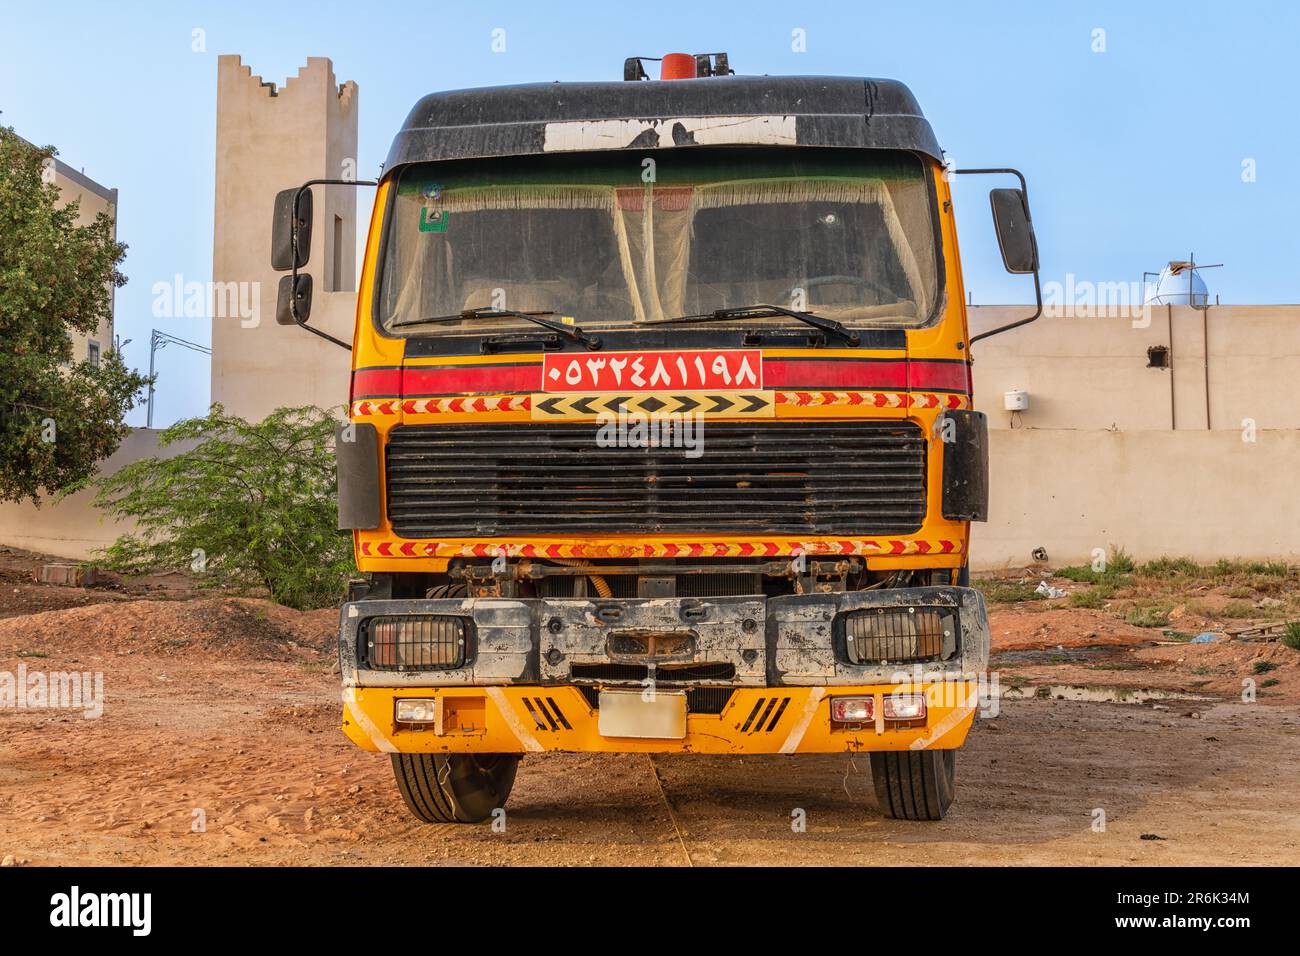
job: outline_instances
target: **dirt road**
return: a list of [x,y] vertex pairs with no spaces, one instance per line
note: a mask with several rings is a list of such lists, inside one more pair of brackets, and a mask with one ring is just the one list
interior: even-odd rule
[[[875,806],[867,760],[848,756],[739,758],[554,755],[524,761],[502,833],[487,827],[426,826],[409,819],[394,787],[386,757],[358,752],[338,732],[337,682],[326,651],[293,644],[274,654],[209,655],[200,640],[167,633],[139,646],[86,632],[50,642],[44,657],[16,656],[14,629],[29,615],[0,636],[0,671],[28,667],[104,671],[106,707],[100,720],[39,711],[0,710],[0,854],[38,864],[588,864],[633,865],[941,863],[1008,864],[1163,863],[1276,864],[1300,862],[1300,715],[1290,703],[1163,703],[1159,707],[1035,699],[1004,702],[1000,716],[980,722],[958,760],[958,800],[948,819],[934,825],[884,819]],[[800,809],[807,824],[802,833],[792,826]],[[1105,814],[1105,831],[1094,830],[1098,809]]]

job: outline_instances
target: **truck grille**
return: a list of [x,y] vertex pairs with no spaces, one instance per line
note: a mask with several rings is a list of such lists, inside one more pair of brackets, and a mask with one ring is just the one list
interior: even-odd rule
[[401,537],[473,537],[610,532],[672,533],[901,534],[918,530],[925,515],[926,443],[920,426],[909,422],[749,422],[708,422],[703,430],[703,456],[687,459],[684,449],[598,447],[596,423],[568,423],[400,426],[392,430],[386,448],[388,517]]

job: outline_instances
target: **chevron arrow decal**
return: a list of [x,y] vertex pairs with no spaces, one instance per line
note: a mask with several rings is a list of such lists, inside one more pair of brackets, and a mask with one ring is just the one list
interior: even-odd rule
[[529,406],[531,418],[536,421],[596,419],[603,415],[643,416],[647,419],[666,418],[671,416],[698,415],[714,418],[774,418],[777,392],[754,390],[749,391],[714,392],[592,393],[533,393]]
[[559,411],[558,407],[562,400],[560,397],[553,397],[540,402],[534,402],[533,409],[535,418],[539,417],[538,412],[541,412],[547,415],[563,416],[563,412]]
[[896,556],[937,554],[961,554],[962,543],[948,540],[863,538],[796,540],[784,538],[779,540],[717,541],[679,541],[555,543],[538,544],[514,541],[441,542],[424,540],[382,539],[360,541],[359,554],[364,558],[495,557],[499,555],[547,559],[590,558],[776,557],[798,554],[811,556],[834,555]]

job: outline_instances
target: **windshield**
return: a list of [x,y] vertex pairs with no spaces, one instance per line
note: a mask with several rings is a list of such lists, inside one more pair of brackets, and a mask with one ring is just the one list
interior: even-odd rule
[[[811,312],[852,325],[918,327],[928,322],[939,294],[929,184],[920,160],[910,154],[803,149],[790,150],[706,150],[530,157],[410,166],[399,175],[384,248],[377,314],[386,328],[484,308],[549,311],[591,328],[625,325],[762,303]],[[476,319],[475,326],[519,326],[517,317]],[[408,330],[417,333],[462,327],[455,323]]]

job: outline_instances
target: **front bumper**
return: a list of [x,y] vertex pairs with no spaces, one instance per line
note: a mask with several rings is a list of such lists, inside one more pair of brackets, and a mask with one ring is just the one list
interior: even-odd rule
[[[988,664],[989,630],[982,596],[972,589],[951,586],[774,597],[570,600],[483,598],[423,600],[364,600],[343,605],[340,630],[340,657],[345,707],[344,732],[364,749],[393,752],[524,752],[548,750],[731,753],[787,753],[958,747],[963,742],[978,705],[977,680]],[[721,688],[731,694],[717,713],[688,713],[684,738],[653,740],[601,736],[594,688],[645,686],[610,654],[614,634],[689,634],[691,659],[673,661],[679,666],[702,665],[701,678],[676,683],[660,665],[656,683],[670,693],[680,686]],[[837,624],[848,612],[873,608],[936,606],[956,609],[958,625],[956,650],[947,660],[910,665],[853,665],[843,652]],[[444,614],[472,620],[473,644],[463,667],[445,670],[398,671],[369,669],[360,642],[368,617],[398,614]],[[897,692],[924,693],[928,704],[925,722],[910,726],[886,725],[881,717],[883,696]],[[876,718],[871,725],[846,728],[830,724],[829,698],[839,696],[874,696]],[[413,697],[438,700],[438,724],[409,727],[396,724],[396,700]]]

